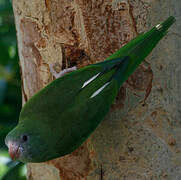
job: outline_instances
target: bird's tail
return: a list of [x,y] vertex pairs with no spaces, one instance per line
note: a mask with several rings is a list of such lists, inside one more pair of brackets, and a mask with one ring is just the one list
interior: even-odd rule
[[167,33],[168,28],[175,22],[175,18],[171,16],[167,20],[162,23],[159,24],[154,27],[149,31],[140,35],[130,42],[106,59],[109,60],[124,57],[128,57],[123,61],[122,62],[120,68],[120,70],[115,73],[114,78],[119,82],[117,83],[121,86],[123,82],[125,82],[128,78],[134,71],[144,59],[152,50],[157,44]]

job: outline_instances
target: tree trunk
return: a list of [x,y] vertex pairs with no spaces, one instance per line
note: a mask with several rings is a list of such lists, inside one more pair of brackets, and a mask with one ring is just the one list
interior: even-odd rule
[[[77,180],[81,179],[98,180],[129,180],[168,179],[181,180],[181,135],[180,130],[181,126],[180,122],[181,114],[181,62],[180,64],[181,55],[180,51],[181,43],[180,39],[181,35],[180,21],[177,21],[166,37],[162,40],[146,61],[150,62],[142,64],[123,86],[110,112],[105,119],[87,141],[79,148],[74,152],[69,155],[43,163],[31,163],[27,165],[28,171],[27,176],[29,180]],[[49,68],[51,64],[57,72],[65,68],[71,67],[76,65],[79,68],[92,63],[103,60],[122,46],[128,42],[139,33],[147,30],[154,25],[164,20],[170,15],[175,15],[177,18],[181,16],[181,1],[175,0],[129,0],[125,1],[119,0],[29,0],[14,0],[13,5],[16,23],[19,51],[21,70],[22,68],[22,83],[23,102],[25,102],[35,93],[54,79]]]

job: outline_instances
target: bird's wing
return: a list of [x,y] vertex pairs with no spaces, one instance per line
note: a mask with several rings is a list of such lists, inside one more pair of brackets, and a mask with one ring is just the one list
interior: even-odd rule
[[95,96],[91,98],[87,98],[86,100],[82,101],[75,102],[73,106],[66,111],[60,116],[61,122],[59,130],[65,133],[62,137],[58,144],[60,145],[58,149],[60,150],[63,155],[67,154],[71,152],[84,142],[87,138],[99,124],[103,119],[109,110],[111,105],[117,94],[117,84],[115,80],[113,80],[98,94]]
[[129,57],[124,57],[122,61],[120,61],[114,65],[109,64],[109,66],[105,63],[106,67],[97,77],[87,83],[84,84],[79,91],[74,99],[69,106],[69,108],[61,114],[60,118],[61,120],[59,126],[62,132],[66,133],[62,137],[60,145],[62,145],[59,149],[61,150],[61,154],[69,153],[81,144],[93,131],[98,125],[105,116],[109,110],[111,105],[113,102],[118,92],[119,88],[118,77],[121,74],[117,72],[123,72],[127,67],[129,63]]
[[118,58],[102,64],[98,64],[90,65],[81,69],[72,72],[60,78],[55,80],[51,83],[41,90],[28,101],[23,108],[20,115],[20,121],[24,118],[23,122],[27,117],[33,116],[34,119],[38,119],[43,117],[45,124],[46,122],[46,118],[49,122],[52,118],[59,117],[59,115],[71,106],[75,100],[79,95],[78,99],[82,99],[83,96],[88,96],[92,93],[96,91],[99,87],[103,86],[105,82],[109,80],[119,64],[124,61],[125,58]]

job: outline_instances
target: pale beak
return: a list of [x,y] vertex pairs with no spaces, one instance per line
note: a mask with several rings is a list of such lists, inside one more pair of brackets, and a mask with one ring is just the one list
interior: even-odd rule
[[9,141],[7,144],[7,145],[9,149],[9,154],[12,160],[14,160],[18,158],[20,154],[19,147],[21,147],[14,142]]

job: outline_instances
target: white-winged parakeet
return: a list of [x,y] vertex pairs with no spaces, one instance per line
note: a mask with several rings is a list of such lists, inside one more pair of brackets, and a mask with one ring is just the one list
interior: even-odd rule
[[169,17],[166,21],[154,27],[150,31],[141,34],[120,49],[104,61],[96,64],[89,65],[69,73],[55,80],[35,94],[24,106],[21,111],[18,125],[8,134],[5,140],[6,145],[8,146],[11,157],[25,163],[30,162],[41,162],[53,159],[71,153],[84,142],[100,123],[108,112],[119,91],[121,86],[156,45],[167,33],[168,28],[175,22],[175,17]]

